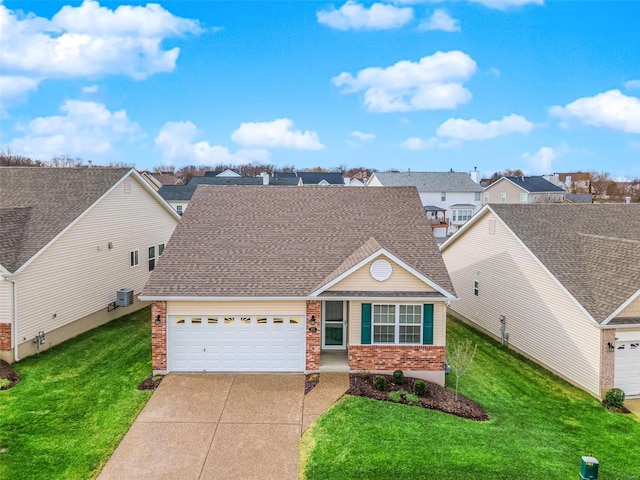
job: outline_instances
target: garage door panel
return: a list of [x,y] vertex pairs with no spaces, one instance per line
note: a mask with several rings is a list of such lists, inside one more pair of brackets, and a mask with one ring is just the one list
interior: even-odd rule
[[[305,358],[305,329],[301,320],[305,315],[256,316],[206,315],[195,316],[196,324],[190,316],[170,316],[168,320],[168,370],[176,371],[303,371]],[[206,320],[217,317],[218,323]]]
[[614,382],[616,387],[621,389],[625,392],[627,396],[633,396],[640,395],[640,340],[633,341],[616,342],[615,359]]

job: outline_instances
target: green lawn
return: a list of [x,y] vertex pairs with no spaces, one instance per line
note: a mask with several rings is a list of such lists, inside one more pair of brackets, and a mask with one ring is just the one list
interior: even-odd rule
[[0,453],[0,479],[81,479],[95,477],[152,393],[139,390],[135,387],[151,372],[149,307],[58,345],[38,356],[29,357],[14,365],[21,377],[20,383],[8,391],[0,391]]
[[303,436],[302,456],[308,480],[333,479],[556,479],[579,479],[580,456],[593,454],[600,462],[600,480],[625,479],[640,479],[640,422],[632,415],[613,414],[603,409],[597,400],[514,353],[504,350],[494,341],[450,318],[448,322],[448,342],[471,338],[478,348],[473,370],[460,380],[460,391],[485,407],[493,419],[480,423],[433,411],[356,397],[346,397],[316,422]]

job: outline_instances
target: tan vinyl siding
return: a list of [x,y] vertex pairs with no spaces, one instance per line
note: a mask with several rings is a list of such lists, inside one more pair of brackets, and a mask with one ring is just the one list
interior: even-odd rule
[[[178,221],[131,175],[131,193],[125,193],[124,181],[101,200],[16,277],[18,294],[18,338],[22,341],[29,340],[40,331],[49,332],[96,312],[106,310],[109,303],[116,301],[116,290],[122,288],[133,288],[136,295],[140,293],[149,276],[148,265],[148,246],[157,244],[167,243]],[[130,268],[130,251],[139,249],[139,265]]]
[[639,296],[620,312],[621,313],[616,316],[621,317],[640,317],[640,296]]
[[[374,303],[387,304],[391,303],[402,304],[424,304],[429,302],[402,301],[394,302],[358,301],[349,301],[349,336],[348,340],[350,345],[361,345],[361,307],[362,303]],[[444,302],[434,302],[434,345],[446,345],[446,307]]]
[[[492,203],[503,203],[501,199],[501,193],[504,192],[508,195],[505,203],[528,203],[520,201],[520,193],[527,193],[526,191],[507,180],[501,180],[488,187],[484,190],[483,199],[483,204]],[[485,201],[486,194],[489,193],[489,199]]]
[[11,323],[12,318],[11,314],[12,304],[12,290],[11,283],[7,281],[0,280],[0,323]]
[[[360,268],[328,289],[328,291],[431,291],[435,291],[433,288],[402,267],[391,260],[384,256],[380,256]],[[381,282],[376,280],[371,276],[370,271],[371,264],[375,261],[381,259],[387,260],[392,266],[392,275],[386,280]]]
[[[499,220],[490,211],[442,252],[459,299],[450,307],[496,337],[500,336],[500,314],[506,315],[506,330],[509,334],[509,344],[595,395],[599,393],[600,331],[547,273],[538,264]],[[474,281],[479,281],[479,296],[474,295]],[[495,221],[495,234],[490,234],[489,224]]]
[[306,314],[306,302],[303,300],[299,301],[226,301],[222,302],[200,301],[167,301],[167,315],[205,315],[209,314],[230,315],[249,315]]

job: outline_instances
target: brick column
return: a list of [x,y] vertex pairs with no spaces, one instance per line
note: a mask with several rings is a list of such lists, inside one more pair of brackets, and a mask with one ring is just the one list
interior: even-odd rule
[[[167,308],[166,301],[153,301],[151,309],[152,339],[152,367],[155,372],[166,372],[167,366],[166,352],[167,348],[166,338],[166,331],[167,325],[166,312]],[[156,318],[160,315],[160,322],[156,324]]]
[[11,323],[0,323],[0,351],[10,351],[12,348],[12,327]]
[[[315,301],[306,301],[306,371],[311,372],[319,371],[320,361],[321,337],[321,302],[313,300]],[[311,316],[315,317],[315,324],[311,324]],[[315,333],[309,330],[315,328]]]
[[600,362],[600,398],[604,398],[606,391],[614,387],[615,350],[613,351],[609,351],[608,342],[615,346],[615,329],[601,329]]

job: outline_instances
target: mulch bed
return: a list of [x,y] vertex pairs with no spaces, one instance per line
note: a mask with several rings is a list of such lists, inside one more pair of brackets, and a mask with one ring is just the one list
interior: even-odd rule
[[164,375],[150,375],[138,385],[138,390],[156,390],[164,377]]
[[[437,410],[464,418],[479,421],[485,421],[490,419],[489,415],[485,412],[483,408],[471,400],[459,394],[456,402],[455,392],[432,382],[426,382],[427,392],[424,397],[419,397],[419,404],[410,403],[403,397],[399,403]],[[388,395],[390,391],[403,390],[411,394],[413,390],[413,384],[417,379],[406,377],[404,385],[396,385],[393,381],[391,375],[383,375],[387,381],[387,388],[384,392],[376,390],[373,386],[374,375],[357,373],[351,373],[350,378],[350,386],[346,394],[371,398],[383,401],[391,401]]]
[[307,374],[305,377],[305,389],[304,394],[306,395],[319,383],[320,375],[321,374],[315,373],[311,374]]
[[609,405],[606,401],[607,400],[602,400],[601,403],[604,408],[615,413],[627,414],[631,414],[632,412],[625,407],[623,406],[620,408],[613,407]]
[[5,386],[0,386],[0,390],[6,390],[12,387],[18,383],[20,379],[18,374],[9,363],[4,360],[0,360],[0,379],[4,379],[9,380],[9,384]]

